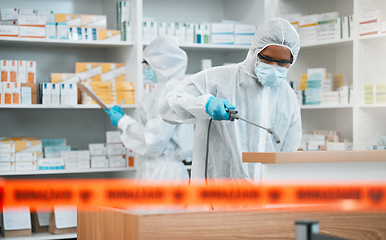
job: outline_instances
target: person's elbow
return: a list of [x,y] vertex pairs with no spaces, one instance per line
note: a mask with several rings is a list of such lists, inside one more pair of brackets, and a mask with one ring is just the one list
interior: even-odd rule
[[170,124],[175,125],[183,123],[179,121],[177,119],[177,113],[170,107],[169,102],[167,97],[165,97],[159,106],[158,110],[161,117],[164,121]]

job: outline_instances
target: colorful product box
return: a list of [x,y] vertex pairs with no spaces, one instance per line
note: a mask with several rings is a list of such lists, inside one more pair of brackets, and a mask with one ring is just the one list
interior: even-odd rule
[[82,25],[81,19],[81,15],[73,14],[56,14],[55,17],[56,23],[66,23],[68,27],[81,27]]
[[41,158],[43,159],[38,159],[38,170],[63,170],[64,168],[64,160],[61,158]]
[[109,160],[107,156],[91,156],[91,168],[108,168],[109,166]]
[[102,63],[82,62],[77,62],[76,65],[76,73],[80,80],[93,79],[94,79],[94,77],[100,78],[100,76],[102,73]]
[[13,60],[10,60],[9,63],[9,81],[12,82],[16,82],[14,83],[18,82],[17,74],[18,70],[17,61]]
[[2,82],[2,90],[3,104],[13,104],[12,95],[13,97],[13,92],[12,83],[8,82]]
[[0,142],[0,153],[15,153],[16,151],[16,145],[12,142]]
[[27,70],[27,83],[34,83],[35,85],[36,81],[36,62],[34,61],[28,61],[26,62]]
[[116,156],[110,156],[109,159],[109,165],[111,168],[118,167],[127,167],[126,156],[124,155],[120,156],[120,155]]
[[28,15],[19,15],[18,18],[18,24],[20,28],[20,26],[37,27],[42,27],[44,28],[46,24],[46,19],[44,16]]
[[16,171],[32,171],[37,170],[37,164],[36,160],[34,161],[30,161],[24,162],[20,161],[15,163],[16,168],[15,166]]
[[0,37],[18,37],[19,35],[19,28],[18,26],[8,25],[0,25]]
[[121,41],[121,32],[117,30],[98,30],[98,40],[101,41]]
[[107,20],[105,15],[81,15],[81,25],[84,27],[95,28],[105,30],[107,29]]
[[0,162],[0,171],[15,171],[15,163],[13,162]]
[[1,60],[0,63],[1,78],[1,82],[9,82],[10,77],[9,74],[9,69],[10,61],[6,60]]
[[0,17],[1,21],[8,21],[17,20],[18,16],[18,9],[16,8],[1,8],[0,11]]
[[51,83],[55,84],[56,83],[77,83],[78,79],[75,73],[51,73]]

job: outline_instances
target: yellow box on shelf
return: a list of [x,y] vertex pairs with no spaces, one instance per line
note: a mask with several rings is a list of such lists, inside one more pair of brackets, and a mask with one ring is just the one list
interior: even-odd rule
[[107,82],[89,82],[91,83],[86,83],[85,86],[89,87],[92,91],[96,93],[99,92],[108,92],[111,88],[111,83]]
[[55,84],[56,83],[76,83],[78,79],[76,74],[74,73],[51,73],[51,83]]
[[56,13],[55,18],[56,23],[66,23],[67,25],[67,27],[80,27],[82,26],[81,21],[81,15],[75,14],[57,14]]
[[372,84],[368,84],[364,85],[364,94],[365,100],[364,98],[365,104],[374,104],[375,100],[375,96],[374,85]]
[[86,15],[82,14],[81,17],[81,24],[83,27],[87,27],[101,29],[106,29],[107,25],[106,15]]
[[25,141],[21,140],[11,141],[4,141],[4,140],[1,142],[8,143],[14,143],[16,147],[15,148],[16,152],[35,152],[39,153],[42,152],[42,141],[40,140],[35,140]]
[[375,102],[378,103],[386,103],[386,84],[377,84],[376,87],[376,91]]
[[[92,79],[96,80],[98,78],[97,76],[101,74],[102,72],[102,63],[90,62],[77,62],[76,65],[76,73],[80,80]],[[95,76],[96,78],[94,79]]]
[[[83,84],[90,82],[101,82],[101,76],[99,73],[98,75],[82,80]],[[78,78],[79,80],[79,77]]]
[[101,41],[121,41],[121,32],[117,30],[98,30],[98,40]]
[[334,82],[333,89],[335,92],[340,87],[344,85],[344,74],[334,74],[333,79]]
[[116,91],[134,91],[134,86],[132,82],[117,82],[116,81],[115,86]]
[[7,138],[1,140],[3,141],[28,141],[37,140],[37,138],[35,137],[10,137],[12,138]]
[[377,95],[379,93],[386,93],[386,84],[376,84],[376,91]]
[[104,73],[114,70],[124,67],[125,67],[125,64],[123,63],[102,63],[102,73]]
[[126,74],[122,74],[124,75],[121,75],[112,79],[108,80],[109,82],[113,83],[117,83],[126,82]]
[[307,87],[307,81],[308,77],[307,74],[302,74],[300,84],[300,90],[305,91]]

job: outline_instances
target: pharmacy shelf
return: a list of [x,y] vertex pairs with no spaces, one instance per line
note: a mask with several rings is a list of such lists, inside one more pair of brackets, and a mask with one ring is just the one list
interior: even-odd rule
[[386,104],[362,104],[358,106],[360,107],[358,108],[386,108]]
[[[184,49],[198,49],[229,50],[249,50],[250,46],[251,45],[237,45],[215,44],[180,44],[180,47]],[[330,47],[332,46],[337,47],[348,46],[352,46],[353,42],[353,39],[349,39],[345,40],[334,40],[315,42],[316,43],[305,44],[301,45],[301,48],[305,48],[324,47]]]
[[248,50],[250,47],[250,45],[235,45],[217,44],[181,44],[180,47],[184,49],[212,49],[231,50]]
[[77,233],[67,234],[59,234],[43,233],[32,233],[32,236],[14,237],[7,238],[1,237],[0,236],[0,240],[42,240],[59,239],[70,239],[77,238]]
[[[10,105],[3,104],[5,105],[0,105],[0,110],[1,108],[10,109],[100,109],[100,105],[89,105],[85,104],[73,105],[50,105],[34,104],[30,105],[16,104],[8,104]],[[136,108],[135,104],[131,105],[123,105],[122,108],[125,109],[129,109]],[[111,107],[115,105],[113,105],[108,105],[108,107]]]
[[300,107],[302,110],[315,109],[336,109],[349,108],[353,108],[353,105],[326,105],[320,104],[322,105],[303,105]]
[[85,41],[75,40],[53,39],[41,39],[29,38],[7,37],[0,37],[0,46],[38,46],[45,47],[52,46],[56,47],[58,46],[65,47],[65,46],[72,47],[93,47],[98,48],[103,47],[101,48],[122,47],[128,47],[133,46],[133,42],[126,42],[120,41],[122,42],[112,41]]
[[43,175],[64,174],[85,173],[102,173],[115,172],[134,171],[137,169],[133,168],[102,168],[100,169],[89,169],[59,170],[45,170],[25,171],[16,171],[4,172],[0,172],[0,176],[8,176],[27,175]]
[[352,46],[353,42],[353,41],[352,37],[351,39],[341,40],[333,40],[314,42],[316,43],[301,44],[300,48],[313,48],[328,47],[335,46],[333,47],[351,46]]
[[[201,49],[224,50],[249,50],[250,46],[251,45],[240,45],[214,44],[180,44],[179,46],[184,49],[188,50]],[[144,44],[144,46],[147,46],[147,44]]]
[[364,36],[360,36],[359,39],[360,40],[364,40],[375,39],[386,38],[386,33],[381,33],[383,34],[376,34]]

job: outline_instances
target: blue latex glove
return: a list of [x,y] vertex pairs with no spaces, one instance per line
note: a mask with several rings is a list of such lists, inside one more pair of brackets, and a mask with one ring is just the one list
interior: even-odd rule
[[109,115],[112,125],[117,126],[120,119],[123,118],[124,114],[122,108],[116,105],[109,109],[111,110],[105,109],[105,112]]
[[211,96],[208,100],[206,104],[206,110],[211,117],[215,120],[230,120],[230,118],[227,112],[225,111],[228,109],[235,109],[235,105],[234,107],[228,100]]

